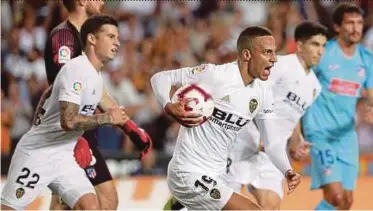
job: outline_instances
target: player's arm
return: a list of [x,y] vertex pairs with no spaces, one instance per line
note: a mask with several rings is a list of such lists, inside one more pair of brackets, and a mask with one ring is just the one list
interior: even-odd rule
[[61,125],[64,130],[69,131],[82,131],[93,129],[101,125],[106,124],[113,124],[114,122],[114,118],[110,115],[109,111],[108,113],[99,114],[91,116],[87,116],[79,114],[80,106],[79,104],[76,104],[72,102],[66,101],[61,101],[59,102],[60,106],[60,111]]
[[125,113],[125,109],[124,107],[120,107],[117,103],[108,92],[104,87],[101,100],[99,104],[99,106],[102,110],[102,111],[106,112],[113,108],[118,108],[123,111],[124,115],[125,115],[126,119],[124,123],[120,125],[118,125],[130,138],[133,143],[138,149],[143,151],[141,155],[141,157],[142,157],[150,151],[152,147],[152,141],[147,132],[142,129],[136,125],[136,123],[131,120],[130,119]]
[[44,91],[40,99],[34,114],[33,121],[32,121],[34,125],[36,125],[40,124],[41,117],[42,117],[45,111],[43,108],[44,105],[46,100],[50,97],[52,90],[52,85],[51,85]]
[[52,85],[56,87],[58,94],[58,99],[60,107],[60,120],[61,126],[64,130],[69,131],[77,131],[88,130],[93,129],[101,125],[106,124],[112,124],[116,125],[123,124],[127,120],[125,114],[119,108],[115,108],[111,109],[104,113],[90,116],[81,114],[80,108],[82,101],[82,96],[85,91],[87,85],[87,81],[82,73],[75,71],[77,67],[69,66],[65,66],[61,69],[61,73],[57,78],[56,84]]
[[264,144],[265,151],[268,156],[272,162],[284,175],[288,182],[289,193],[293,191],[300,182],[300,175],[295,172],[292,168],[289,161],[286,151],[287,137],[283,137],[278,134],[278,122],[276,121],[277,117],[274,111],[273,99],[272,90],[269,88],[265,88],[261,94],[261,100],[263,104],[255,119],[257,126]]
[[367,92],[367,112],[364,118],[364,120],[370,124],[373,124],[373,88],[369,88],[371,89],[367,89],[366,94]]
[[373,124],[373,56],[370,56],[370,64],[366,65],[367,68],[366,73],[366,80],[364,86],[365,90],[366,88],[367,98],[367,109],[368,111],[366,115],[365,116],[365,121],[371,124]]
[[290,138],[289,149],[290,154],[293,159],[296,160],[301,160],[305,158],[308,154],[309,152],[309,148],[313,145],[305,140],[304,139],[303,134],[302,134],[300,121],[299,121],[296,126]]
[[190,68],[184,68],[173,70],[159,72],[152,76],[151,80],[150,80],[153,91],[155,95],[158,100],[162,105],[166,113],[171,116],[182,125],[187,127],[191,127],[199,125],[203,120],[200,114],[188,113],[184,110],[185,104],[189,102],[187,101],[176,103],[171,103],[170,96],[169,98],[171,87],[174,86],[178,87],[186,84],[197,83],[211,84],[214,76],[213,71],[213,65],[201,65],[196,67]]

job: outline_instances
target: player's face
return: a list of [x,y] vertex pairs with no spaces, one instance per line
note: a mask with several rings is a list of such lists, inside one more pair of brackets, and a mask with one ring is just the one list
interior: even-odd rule
[[335,24],[335,29],[341,39],[347,43],[356,43],[360,41],[362,37],[363,27],[363,18],[361,14],[357,13],[344,13],[342,22],[340,26],[336,25]]
[[324,51],[324,48],[327,41],[327,39],[324,35],[318,34],[320,35],[315,35],[310,38],[304,42],[300,42],[300,40],[297,44],[297,53],[302,59],[306,64],[309,67],[311,67],[318,64]]
[[118,28],[115,26],[110,24],[106,24],[102,26],[100,30],[95,37],[96,37],[95,47],[95,51],[97,55],[104,63],[113,59],[115,56],[120,44],[118,36],[119,36]]
[[255,39],[254,38],[253,45],[252,43],[253,49],[249,52],[251,52],[251,58],[249,64],[249,74],[253,76],[254,78],[258,78],[262,80],[267,80],[270,74],[270,70],[273,66],[274,64],[277,60],[276,53],[275,54],[276,49],[275,40],[273,36],[263,36]]
[[101,15],[103,11],[104,7],[104,1],[102,0],[97,0],[93,1],[87,1],[86,9],[86,13],[89,15],[87,16],[100,15]]

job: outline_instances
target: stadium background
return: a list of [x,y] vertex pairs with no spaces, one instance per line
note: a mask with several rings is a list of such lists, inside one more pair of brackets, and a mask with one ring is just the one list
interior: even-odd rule
[[[100,128],[97,134],[102,151],[106,157],[111,172],[117,179],[120,205],[119,209],[134,208],[149,209],[159,209],[170,195],[165,180],[167,164],[172,154],[179,125],[163,114],[162,110],[152,93],[149,81],[150,76],[158,71],[196,65],[202,63],[224,63],[235,59],[235,43],[240,31],[249,25],[262,25],[272,29],[278,49],[278,54],[294,53],[295,43],[292,37],[296,25],[305,19],[317,21],[332,29],[330,14],[338,1],[218,1],[214,0],[194,1],[113,1],[107,0],[104,13],[114,15],[120,23],[120,39],[122,44],[116,59],[105,68],[104,80],[109,91],[120,104],[127,107],[129,115],[150,134],[155,144],[154,153],[141,163],[136,159],[138,154],[126,136],[113,127],[107,126]],[[20,138],[29,128],[34,111],[42,92],[47,86],[43,56],[44,45],[49,31],[65,19],[67,14],[59,0],[1,0],[1,163],[2,183],[5,179],[13,149]],[[361,99],[356,117],[360,149],[360,173],[353,209],[373,209],[373,204],[369,202],[369,191],[373,190],[373,126],[363,123],[360,117],[364,116],[365,108]],[[322,196],[320,191],[310,192],[309,187],[309,176],[310,170],[309,161],[294,163],[295,168],[305,176],[301,185],[292,195],[285,197],[282,209],[312,209]],[[362,7],[365,12],[365,22],[363,44],[373,51],[373,1],[369,0],[354,1]],[[48,189],[42,195],[30,208],[48,208]]]

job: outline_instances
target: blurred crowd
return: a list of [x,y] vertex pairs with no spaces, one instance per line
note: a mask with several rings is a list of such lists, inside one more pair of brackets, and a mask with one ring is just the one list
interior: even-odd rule
[[[105,67],[104,79],[106,87],[119,104],[126,106],[128,115],[149,133],[154,142],[154,153],[141,163],[135,159],[137,154],[128,138],[119,130],[110,126],[101,127],[96,134],[101,148],[107,159],[133,159],[124,163],[123,174],[163,174],[168,160],[172,154],[179,125],[165,115],[152,93],[149,80],[155,72],[206,63],[218,64],[236,60],[236,41],[240,32],[249,25],[262,25],[272,30],[277,44],[278,54],[294,53],[296,47],[293,37],[295,26],[304,20],[318,21],[331,29],[330,38],[333,34],[330,14],[338,1],[220,1],[216,0],[188,1],[126,1],[106,1],[104,13],[115,16],[119,24],[121,46],[116,58]],[[48,86],[46,78],[43,54],[46,39],[51,29],[66,19],[67,13],[61,2],[42,0],[9,0],[1,2],[1,141],[2,162],[8,160],[21,136],[31,127],[31,120],[41,94]],[[365,110],[364,103],[359,103],[357,119],[361,152],[373,152],[373,128],[360,120]],[[355,0],[365,11],[365,22],[363,44],[373,51],[373,0]],[[114,160],[109,160],[109,167],[116,168],[110,164]]]

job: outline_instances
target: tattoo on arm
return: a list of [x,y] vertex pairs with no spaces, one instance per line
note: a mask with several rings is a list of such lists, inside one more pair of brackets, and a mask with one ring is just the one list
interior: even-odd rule
[[44,105],[46,100],[50,97],[52,90],[52,86],[54,85],[50,85],[48,89],[44,91],[40,99],[34,114],[33,121],[34,125],[39,125],[41,122],[41,118],[45,112],[45,110],[43,108]]
[[110,115],[107,113],[96,115],[90,116],[86,116],[79,114],[79,110],[80,106],[76,104],[64,101],[60,101],[61,126],[66,130],[73,130],[77,131],[94,129],[95,128],[103,124],[108,124],[112,122]]

